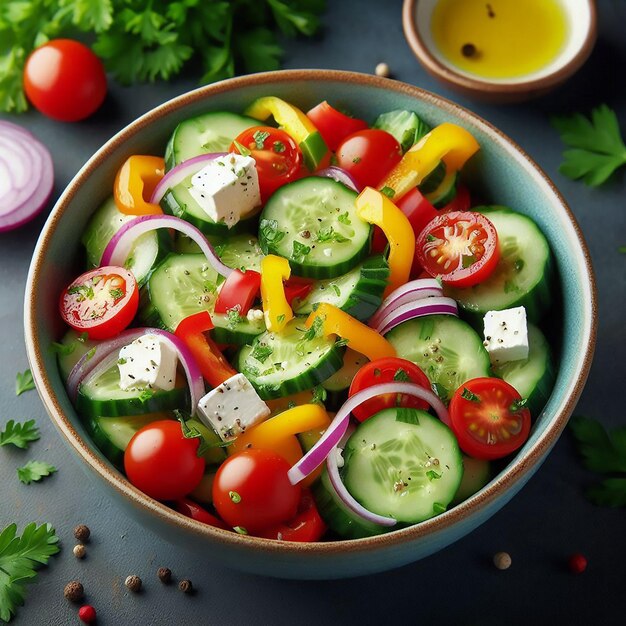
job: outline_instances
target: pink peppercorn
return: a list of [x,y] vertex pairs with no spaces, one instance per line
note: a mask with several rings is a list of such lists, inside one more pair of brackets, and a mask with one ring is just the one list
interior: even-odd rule
[[588,562],[585,556],[579,553],[574,553],[569,557],[568,562],[568,566],[571,572],[576,574],[580,574],[584,572],[587,567]]
[[97,616],[96,611],[94,607],[90,605],[83,605],[79,610],[78,616],[81,621],[86,624],[91,624],[95,622]]

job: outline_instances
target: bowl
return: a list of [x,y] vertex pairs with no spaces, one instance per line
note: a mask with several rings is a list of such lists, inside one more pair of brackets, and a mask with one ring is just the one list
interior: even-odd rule
[[402,21],[406,39],[418,60],[430,74],[454,91],[479,100],[502,103],[518,102],[541,96],[562,84],[580,68],[591,54],[597,35],[597,20],[595,0],[559,0],[560,7],[564,10],[568,29],[564,46],[551,62],[533,72],[514,78],[485,78],[458,68],[443,55],[435,44],[431,28],[431,21],[434,9],[439,0],[404,0]]
[[[249,572],[285,578],[324,579],[363,575],[397,567],[429,555],[467,534],[497,511],[518,492],[540,466],[566,424],[580,394],[589,371],[596,333],[596,301],[592,268],[584,239],[567,205],[550,180],[524,152],[489,123],[456,104],[412,86],[373,76],[341,71],[295,70],[257,74],[228,80],[187,93],[153,109],[115,135],[83,167],[62,194],[45,225],[34,252],[25,294],[25,334],[28,356],[37,389],[52,420],[73,455],[86,468],[95,485],[130,516],[165,539],[191,551],[198,557]],[[298,544],[247,537],[208,526],[185,517],[137,490],[102,456],[89,439],[67,395],[50,344],[63,332],[57,309],[58,295],[75,275],[79,238],[92,212],[108,196],[119,164],[132,154],[161,154],[169,136],[179,121],[210,109],[239,111],[257,97],[274,94],[306,109],[324,99],[370,121],[380,112],[400,108],[413,109],[434,125],[448,120],[469,129],[483,147],[467,167],[472,187],[486,198],[511,206],[535,219],[551,243],[562,294],[562,318],[556,326],[562,348],[555,388],[544,411],[536,420],[530,438],[498,476],[468,500],[437,517],[411,527],[367,539]]]

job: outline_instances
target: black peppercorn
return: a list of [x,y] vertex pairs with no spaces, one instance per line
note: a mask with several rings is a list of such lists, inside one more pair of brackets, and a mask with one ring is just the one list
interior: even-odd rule
[[80,602],[84,597],[84,588],[82,584],[78,581],[74,580],[69,582],[64,589],[64,597],[72,602]]
[[165,567],[160,567],[157,572],[157,575],[161,582],[165,584],[169,584],[171,582],[172,574],[172,573],[170,569]]
[[185,579],[180,581],[179,585],[179,589],[183,592],[188,594],[193,592],[193,586],[191,581],[187,579]]
[[89,527],[83,524],[79,524],[81,525],[76,526],[74,530],[74,535],[76,539],[82,542],[88,542],[90,535],[90,531]]

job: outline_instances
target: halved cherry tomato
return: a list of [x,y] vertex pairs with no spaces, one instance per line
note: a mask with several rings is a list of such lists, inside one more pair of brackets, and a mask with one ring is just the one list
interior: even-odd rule
[[269,527],[257,533],[257,536],[269,539],[298,542],[314,542],[319,540],[326,531],[327,527],[320,515],[311,492],[307,489],[303,489],[297,513],[295,517],[287,522]]
[[230,152],[241,153],[240,146],[249,151],[256,162],[256,167],[258,174],[261,197],[263,204],[281,186],[298,178],[302,172],[302,153],[293,138],[285,132],[277,128],[266,126],[256,126],[243,131],[230,146]]
[[402,159],[402,150],[400,145],[391,134],[379,129],[367,129],[351,134],[339,146],[336,153],[338,165],[350,173],[361,186],[367,186],[378,187],[378,184],[387,174]]
[[463,451],[472,457],[489,460],[507,456],[522,446],[528,437],[531,424],[530,411],[517,404],[523,400],[516,389],[502,379],[483,377],[467,381],[456,390],[449,404],[449,411],[452,428]]
[[226,279],[220,290],[214,309],[216,313],[226,314],[230,310],[235,309],[239,311],[240,315],[245,316],[251,307],[253,302],[260,292],[261,274],[253,270],[247,270],[244,272],[238,269],[234,269]]
[[307,112],[307,116],[319,131],[328,147],[331,151],[335,151],[341,142],[348,136],[358,131],[368,129],[367,123],[360,119],[351,117],[342,113],[330,105],[326,100],[319,104]]
[[196,438],[187,438],[183,435],[181,424],[174,420],[161,420],[146,425],[133,436],[126,449],[124,456],[124,467],[127,477],[133,485],[151,497],[160,500],[177,500],[189,494],[201,481],[205,468],[205,460],[197,455],[200,440]]
[[282,523],[295,517],[300,499],[302,488],[298,485],[292,485],[287,475],[290,465],[285,459],[272,451],[252,448],[235,454],[224,461],[217,471],[213,485],[213,502],[217,512],[228,525],[252,536],[265,529]]
[[[422,370],[413,362],[397,357],[388,357],[370,361],[358,371],[351,384],[349,391],[349,397],[364,389],[376,384],[392,382],[410,382],[430,390],[431,386],[429,380]],[[355,418],[361,422],[386,408],[403,407],[422,409],[426,410],[429,406],[427,402],[415,397],[402,394],[384,394],[365,402],[352,411]]]
[[464,184],[458,184],[457,191],[455,197],[441,209],[439,210],[440,212],[469,211],[471,207],[471,199],[469,190]]
[[195,502],[186,498],[183,498],[176,501],[174,507],[178,512],[197,521],[226,530],[229,530],[222,520],[211,514]]
[[87,332],[89,338],[98,340],[110,338],[118,334],[130,324],[137,312],[139,301],[139,293],[137,283],[133,274],[124,268],[115,266],[105,266],[86,272],[73,281],[63,292],[60,299],[60,312],[63,319],[68,325],[80,333]]
[[433,277],[440,277],[444,283],[457,287],[467,287],[475,285],[487,279],[496,268],[500,255],[497,231],[491,222],[481,213],[469,212],[452,212],[439,215],[427,224],[418,237],[416,243],[416,253],[423,268]]

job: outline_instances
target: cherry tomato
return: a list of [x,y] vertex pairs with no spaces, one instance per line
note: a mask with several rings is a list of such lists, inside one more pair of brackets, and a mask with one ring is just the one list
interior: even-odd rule
[[377,187],[386,175],[402,158],[401,146],[393,136],[385,131],[378,129],[367,129],[351,134],[339,146],[336,153],[338,165],[350,173],[361,186],[368,186]]
[[307,489],[303,489],[296,516],[287,522],[269,527],[257,533],[257,536],[266,538],[286,541],[303,542],[314,542],[319,540],[326,531],[327,527],[320,515],[311,492]]
[[189,494],[200,482],[204,474],[205,460],[197,455],[200,440],[196,438],[187,438],[183,435],[180,422],[172,420],[162,420],[147,424],[134,435],[127,446],[124,457],[124,466],[127,477],[133,485],[151,497],[160,500],[177,500]]
[[290,465],[284,458],[269,450],[251,448],[232,455],[218,468],[213,485],[213,502],[218,514],[231,527],[237,527],[252,535],[296,517],[302,487],[290,483],[287,475]]
[[[385,357],[369,362],[358,371],[350,386],[349,397],[364,389],[376,384],[392,382],[410,382],[430,390],[431,386],[427,377],[421,369],[414,363],[405,359],[394,357]],[[402,394],[384,394],[366,401],[352,411],[355,418],[361,422],[386,408],[399,407],[417,408],[426,410],[429,406],[427,402],[415,397]]]
[[457,191],[455,197],[440,210],[440,212],[469,211],[471,207],[471,197],[468,188],[462,184],[458,184]]
[[457,287],[470,287],[487,279],[496,268],[500,255],[496,230],[492,223],[481,213],[469,212],[452,212],[439,215],[429,222],[419,235],[416,242],[416,251],[420,264],[432,277],[440,277],[444,283]]
[[341,142],[348,136],[358,131],[367,129],[368,125],[365,121],[348,116],[334,108],[325,100],[307,112],[307,116],[313,123],[318,130],[330,150],[335,151]]
[[105,266],[84,273],[71,283],[63,292],[60,299],[60,312],[63,319],[67,324],[80,333],[87,332],[90,339],[105,339],[117,335],[129,325],[137,312],[139,301],[139,293],[137,283],[133,274],[124,268],[115,266]]
[[183,498],[176,501],[174,507],[178,512],[197,521],[226,530],[229,528],[218,518],[211,514],[198,504],[186,498]]
[[255,126],[242,132],[231,145],[230,152],[241,153],[240,146],[249,151],[256,162],[256,167],[258,174],[261,197],[263,204],[281,186],[296,179],[301,175],[302,167],[302,153],[293,138],[282,130],[267,126]]
[[521,447],[528,437],[531,424],[531,411],[516,404],[521,401],[521,396],[511,385],[500,379],[484,377],[467,381],[456,390],[449,404],[449,411],[452,427],[461,448],[466,454],[479,459],[491,460],[506,456]]
[[88,47],[79,42],[68,39],[55,39],[47,42],[33,51],[26,60],[23,79],[25,93],[30,101],[41,113],[56,120],[72,122],[84,119],[96,111],[103,102],[107,89],[107,81],[102,62]]

